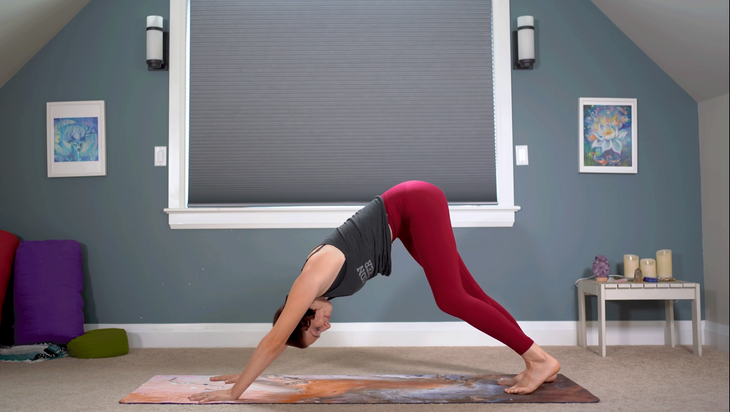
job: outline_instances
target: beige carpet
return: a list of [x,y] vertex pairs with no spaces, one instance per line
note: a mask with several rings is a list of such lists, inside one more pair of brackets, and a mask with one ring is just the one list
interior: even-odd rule
[[[708,347],[703,347],[704,357],[693,357],[691,347],[670,348],[662,346],[609,346],[607,358],[598,357],[595,346],[587,350],[577,347],[546,347],[563,365],[561,373],[596,395],[602,401],[594,404],[548,404],[376,405],[125,405],[117,402],[153,376],[161,374],[198,374],[239,373],[253,349],[137,349],[122,357],[92,360],[66,358],[35,363],[0,363],[0,411],[121,411],[130,412],[153,411],[199,411],[203,410],[228,411],[401,411],[408,412],[501,410],[508,411],[729,411],[728,353]],[[273,374],[426,374],[449,373],[478,374],[482,373],[501,374],[518,373],[523,365],[521,359],[510,350],[502,347],[440,347],[436,348],[331,348],[289,349],[265,372]]]

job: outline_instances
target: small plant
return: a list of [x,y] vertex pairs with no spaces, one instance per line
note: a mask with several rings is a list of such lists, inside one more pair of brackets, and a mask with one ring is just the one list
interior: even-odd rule
[[596,278],[608,278],[610,273],[610,268],[608,260],[605,256],[599,254],[594,260],[592,268],[593,273]]

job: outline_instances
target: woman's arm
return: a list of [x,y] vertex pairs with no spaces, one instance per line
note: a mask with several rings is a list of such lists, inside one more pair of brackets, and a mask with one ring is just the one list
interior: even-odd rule
[[285,349],[287,340],[313,302],[317,298],[318,286],[301,275],[294,284],[291,290],[284,309],[279,319],[270,332],[262,339],[245,368],[230,391],[233,399],[238,399],[243,393],[255,380]]
[[227,390],[201,393],[190,396],[189,400],[205,402],[231,400],[238,399],[255,380],[286,348],[286,342],[306,312],[317,297],[324,293],[338,272],[344,260],[334,259],[326,253],[317,259],[310,259],[305,269],[293,284],[283,311],[277,322],[274,326],[260,342],[241,374],[236,381],[233,387]]
[[255,380],[286,348],[286,341],[316,297],[317,287],[307,282],[301,275],[294,284],[284,309],[278,321],[262,340],[259,344],[232,388],[225,390],[199,393],[188,397],[193,401],[208,402],[234,400],[239,398],[243,393]]

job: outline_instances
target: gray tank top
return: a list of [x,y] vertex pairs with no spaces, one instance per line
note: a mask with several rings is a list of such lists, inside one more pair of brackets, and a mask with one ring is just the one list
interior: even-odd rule
[[392,244],[384,202],[382,198],[378,196],[339,227],[323,241],[320,247],[324,245],[333,245],[343,252],[346,259],[337,277],[330,288],[323,296],[329,299],[352,295],[361,289],[367,281],[379,274],[389,276],[391,272],[391,250]]

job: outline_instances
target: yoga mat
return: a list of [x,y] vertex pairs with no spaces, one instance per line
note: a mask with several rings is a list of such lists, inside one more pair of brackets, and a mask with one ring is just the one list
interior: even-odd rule
[[[595,396],[560,373],[554,383],[544,384],[530,395],[516,395],[503,393],[505,386],[497,385],[497,379],[514,375],[382,375],[362,376],[340,375],[271,375],[259,377],[238,400],[214,403],[271,404],[286,403],[333,404],[468,403],[591,403],[600,401]],[[186,375],[156,375],[138,389],[121,399],[119,403],[132,404],[152,403],[157,404],[183,404],[198,403],[188,400],[188,396],[196,393],[229,388],[233,385],[210,381],[210,376]]]

